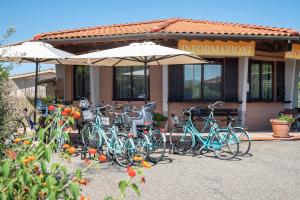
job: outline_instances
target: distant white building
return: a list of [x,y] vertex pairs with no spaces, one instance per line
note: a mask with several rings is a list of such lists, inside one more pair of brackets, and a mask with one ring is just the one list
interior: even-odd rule
[[[11,94],[12,96],[17,98],[28,97],[34,97],[35,85],[35,72],[31,72],[33,73],[27,73],[10,76],[9,78],[11,82],[12,88]],[[51,96],[51,97],[55,97],[56,93],[56,71],[53,69],[47,69],[49,70],[40,71],[39,73],[38,88],[38,98],[43,98]]]

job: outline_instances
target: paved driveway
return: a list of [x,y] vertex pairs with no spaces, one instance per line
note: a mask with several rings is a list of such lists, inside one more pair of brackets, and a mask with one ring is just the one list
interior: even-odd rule
[[[252,156],[239,158],[241,160],[228,161],[224,161],[213,158],[213,154],[204,155],[197,157],[173,155],[168,155],[164,161],[153,167],[145,172],[146,182],[142,187],[142,195],[139,199],[146,200],[161,200],[216,199],[216,200],[247,199],[300,199],[300,141],[280,142],[252,142]],[[83,192],[92,199],[100,199],[109,194],[118,195],[118,181],[127,177],[125,170],[109,163],[107,163],[100,168],[92,168],[87,172],[85,177],[89,178],[90,182]],[[76,158],[70,165],[71,168],[76,168],[84,165],[80,158]],[[127,199],[138,199],[132,192],[128,191]]]

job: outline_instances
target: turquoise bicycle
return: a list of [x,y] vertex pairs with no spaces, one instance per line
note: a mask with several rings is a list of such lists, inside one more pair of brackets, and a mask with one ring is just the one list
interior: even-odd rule
[[131,112],[139,114],[137,117],[130,117],[129,113],[130,109],[125,108],[123,113],[118,113],[119,128],[127,132],[133,133],[133,139],[137,150],[137,154],[154,163],[156,163],[162,160],[165,152],[166,146],[166,138],[164,133],[159,129],[153,129],[153,112],[156,106],[156,102],[152,102],[145,105],[143,105],[139,111],[131,111]]
[[82,159],[86,158],[86,153],[87,155],[88,148],[96,148],[98,152],[106,154],[108,158],[110,158],[116,162],[119,166],[124,167],[131,166],[134,162],[133,157],[135,152],[131,150],[135,148],[132,139],[123,134],[120,134],[117,127],[114,125],[108,129],[107,133],[103,127],[103,120],[105,119],[101,111],[106,108],[112,109],[111,105],[107,105],[103,107],[93,108],[94,116],[94,120],[85,123],[81,131],[81,136],[83,145],[82,152]]
[[[239,143],[239,150],[238,155],[241,156],[248,154],[250,150],[251,146],[251,141],[250,137],[248,133],[243,127],[235,126],[233,125],[236,120],[232,117],[228,115],[229,122],[227,125],[227,127],[223,127],[223,129],[227,129],[236,135],[237,138]],[[214,111],[217,106],[224,106],[224,102],[218,101],[213,104],[208,106],[208,108],[210,111],[209,115],[206,117],[197,116],[197,111],[194,117],[193,124],[196,129],[200,132],[202,133],[207,132],[209,131],[211,127],[211,123],[209,123],[213,120],[214,124],[212,124],[220,129],[222,128],[214,116]]]
[[178,117],[173,113],[172,118],[175,128],[171,132],[169,137],[170,141],[170,152],[177,154],[183,154],[192,153],[196,155],[203,150],[210,151],[214,152],[215,156],[223,160],[229,160],[234,158],[238,155],[239,147],[238,140],[234,134],[227,129],[222,129],[215,125],[215,120],[209,120],[211,127],[206,137],[196,129],[193,124],[192,117],[192,112],[197,109],[193,107],[188,110],[184,110],[185,121],[182,122],[178,121]]

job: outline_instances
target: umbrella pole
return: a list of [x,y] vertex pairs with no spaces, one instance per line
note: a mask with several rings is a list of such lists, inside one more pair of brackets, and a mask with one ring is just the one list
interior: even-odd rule
[[37,99],[37,86],[38,82],[37,84],[38,80],[38,66],[39,64],[37,60],[36,62],[36,67],[35,82],[35,89],[34,104],[34,122],[36,125],[36,113],[37,115],[36,111]]
[[145,62],[144,69],[144,86],[145,100],[145,104],[147,104],[148,97],[147,86],[147,62]]

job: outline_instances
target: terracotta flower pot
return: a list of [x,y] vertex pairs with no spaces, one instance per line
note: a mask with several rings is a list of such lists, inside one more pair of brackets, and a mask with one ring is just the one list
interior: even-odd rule
[[286,138],[290,137],[289,134],[290,129],[291,125],[291,122],[284,121],[276,119],[271,119],[270,121],[272,125],[273,135],[273,137],[282,138]]

